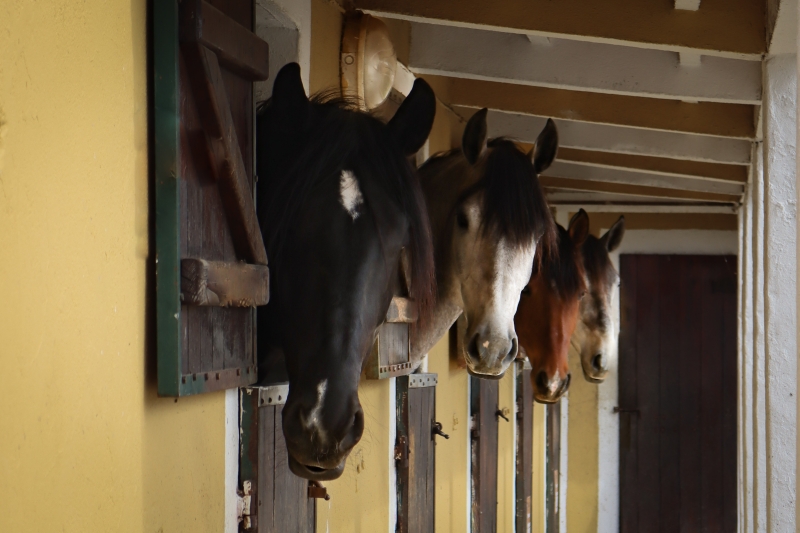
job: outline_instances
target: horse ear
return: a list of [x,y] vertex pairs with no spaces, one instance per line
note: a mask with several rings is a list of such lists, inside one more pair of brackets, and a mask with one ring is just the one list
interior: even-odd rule
[[573,244],[576,248],[581,246],[589,235],[589,218],[587,213],[581,208],[572,218],[569,223],[568,231]]
[[413,87],[388,124],[389,131],[399,143],[404,153],[408,156],[415,154],[422,146],[429,136],[435,116],[436,108],[436,100],[434,92],[424,80],[417,78],[414,83]]
[[300,71],[300,66],[296,63],[288,63],[278,72],[273,85],[272,99],[271,105],[275,111],[277,119],[284,129],[283,135],[290,136],[301,132],[305,126],[310,109],[310,103],[303,86]]
[[468,161],[472,166],[476,163],[486,148],[487,138],[487,118],[488,108],[483,108],[472,116],[466,125],[462,139],[462,150]]
[[625,230],[625,220],[624,216],[621,216],[604,235],[600,239],[602,243],[606,248],[608,252],[612,252],[618,248],[624,236]]
[[548,168],[556,158],[558,147],[558,132],[555,124],[552,119],[548,119],[544,128],[537,137],[534,148],[531,153],[533,165],[537,174],[539,174]]

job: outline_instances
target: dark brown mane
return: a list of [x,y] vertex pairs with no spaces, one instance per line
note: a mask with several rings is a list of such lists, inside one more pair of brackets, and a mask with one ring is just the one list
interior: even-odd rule
[[557,234],[554,251],[549,251],[543,248],[537,248],[537,256],[542,253],[541,260],[534,265],[535,272],[540,269],[552,287],[557,290],[561,298],[565,300],[574,298],[586,289],[584,263],[582,252],[582,247],[576,248],[573,244],[568,231],[560,225],[556,225]]
[[581,250],[586,276],[592,291],[605,295],[607,291],[607,274],[609,267],[613,267],[609,258],[607,249],[601,240],[592,235],[589,235],[583,245]]
[[[458,204],[479,191],[484,191],[483,203],[484,231],[495,231],[515,246],[524,246],[533,241],[538,241],[538,245],[549,251],[556,249],[551,245],[556,239],[555,225],[530,157],[518,148],[515,142],[506,138],[495,138],[488,142],[486,152],[479,163],[482,174],[481,179],[462,193]],[[438,166],[450,160],[454,155],[462,156],[462,149],[455,149],[432,156],[423,167],[432,172]]]

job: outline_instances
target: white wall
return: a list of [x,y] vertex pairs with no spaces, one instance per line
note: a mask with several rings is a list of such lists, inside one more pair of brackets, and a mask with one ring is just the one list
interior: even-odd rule
[[764,244],[765,248],[764,277],[765,300],[764,313],[765,334],[766,452],[767,486],[767,517],[766,530],[772,532],[795,531],[796,451],[797,375],[796,324],[796,227],[796,113],[797,89],[796,80],[797,64],[794,54],[768,58],[765,63],[764,149]]

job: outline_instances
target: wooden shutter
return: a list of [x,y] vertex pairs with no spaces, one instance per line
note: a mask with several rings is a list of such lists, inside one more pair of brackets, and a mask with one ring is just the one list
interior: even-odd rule
[[497,492],[498,470],[498,439],[499,381],[482,379],[471,376],[470,381],[471,408],[470,409],[472,425],[471,441],[472,445],[471,455],[472,459],[472,510],[471,515],[472,531],[476,533],[493,533],[497,531]]
[[156,277],[157,309],[158,387],[159,395],[178,396],[243,386],[253,383],[257,375],[255,306],[267,304],[269,294],[267,259],[255,210],[253,81],[268,78],[268,46],[254,34],[254,0],[165,0],[154,3],[153,51],[155,108]]
[[[396,384],[397,426],[397,437],[395,449],[395,455],[397,470],[397,533],[422,533],[434,531],[435,455],[436,437],[435,407],[437,374],[420,373],[397,378]],[[440,425],[438,434],[443,436]]]
[[526,533],[531,530],[532,520],[532,505],[533,453],[532,445],[533,433],[533,392],[530,364],[527,359],[523,362],[517,362],[515,366],[517,383],[516,392],[516,444],[517,442],[515,473],[515,533]]
[[242,523],[242,529],[259,533],[313,533],[316,529],[316,500],[309,496],[309,481],[293,475],[288,466],[288,455],[282,430],[282,410],[288,395],[288,383],[273,386],[242,389],[240,393],[241,409],[240,485],[249,497],[249,511]]
[[382,379],[410,374],[413,370],[410,361],[410,324],[417,320],[417,309],[414,302],[404,297],[393,297],[384,322],[378,329],[372,350],[365,363],[365,376],[369,379]]

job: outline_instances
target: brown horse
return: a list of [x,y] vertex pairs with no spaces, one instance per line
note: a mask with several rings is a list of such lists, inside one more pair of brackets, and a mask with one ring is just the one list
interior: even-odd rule
[[551,250],[543,249],[536,262],[529,282],[523,291],[515,317],[515,327],[519,337],[519,342],[531,363],[534,399],[542,403],[554,403],[567,391],[571,377],[568,366],[568,356],[570,341],[578,321],[580,302],[586,291],[586,287],[581,248],[589,233],[589,217],[582,208],[570,221],[568,229],[559,226],[555,249]]
[[580,319],[571,343],[580,351],[581,362],[585,379],[593,383],[603,382],[607,374],[610,360],[615,357],[617,346],[617,327],[612,310],[613,297],[619,286],[619,276],[609,257],[609,253],[617,249],[623,239],[625,228],[625,216],[621,216],[600,239],[590,235],[583,244],[582,253],[588,286],[588,297],[583,299],[580,306]]

